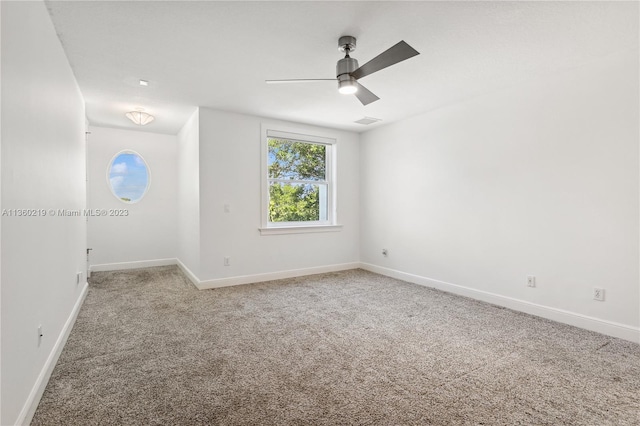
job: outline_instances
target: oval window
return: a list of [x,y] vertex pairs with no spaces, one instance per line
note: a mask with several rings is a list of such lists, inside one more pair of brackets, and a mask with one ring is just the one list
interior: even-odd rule
[[126,203],[135,203],[139,201],[143,198],[149,187],[150,183],[150,175],[148,166],[142,157],[137,153],[133,151],[122,151],[115,155],[108,167],[108,181],[111,191],[116,198]]

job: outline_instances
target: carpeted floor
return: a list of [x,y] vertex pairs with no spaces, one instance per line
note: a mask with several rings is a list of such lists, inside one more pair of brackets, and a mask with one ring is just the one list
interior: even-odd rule
[[339,425],[640,425],[640,345],[503,309],[495,306],[357,270],[198,292],[175,266],[93,274],[88,295],[34,417],[32,425]]

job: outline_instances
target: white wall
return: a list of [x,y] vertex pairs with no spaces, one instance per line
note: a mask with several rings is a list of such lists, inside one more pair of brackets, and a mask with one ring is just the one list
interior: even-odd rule
[[[207,280],[309,268],[355,262],[359,260],[359,204],[358,195],[359,157],[358,134],[317,128],[297,124],[264,119],[257,117],[200,108],[200,211],[201,251],[200,280]],[[277,123],[305,130],[313,134],[313,130],[333,133],[337,139],[337,180],[338,190],[337,211],[338,223],[343,225],[341,232],[260,236],[259,229],[261,222],[261,126],[262,122]],[[223,266],[225,256],[231,257],[231,266]],[[230,213],[224,213],[224,204],[230,204]]]
[[178,200],[177,204],[178,212],[178,245],[177,250],[179,259],[187,269],[197,277],[200,273],[200,208],[199,155],[199,111],[195,111],[185,124],[178,135],[178,153],[177,158],[178,176]]
[[[80,210],[85,207],[85,135],[84,102],[44,4],[40,2],[1,2],[2,102],[2,168],[2,209],[59,209]],[[86,282],[76,283],[76,272],[83,272],[86,278],[86,223],[82,217],[2,217],[1,359],[1,425],[9,425],[30,419],[63,344],[65,334],[73,324],[74,306],[78,308],[86,289]],[[44,335],[39,343],[37,333],[39,323],[43,326]]]
[[[387,274],[396,271],[414,275],[413,279],[454,291],[466,292],[445,283],[458,285],[482,292],[503,296],[490,300],[509,305],[509,298],[573,313],[577,324],[594,328],[603,321],[607,332],[621,325],[620,334],[636,340],[639,324],[639,164],[638,51],[609,56],[593,64],[450,106],[363,134],[361,142],[361,259]],[[606,302],[591,300],[594,286],[606,288]],[[526,275],[537,276],[537,289],[526,287]],[[589,324],[578,321],[581,315],[597,319]],[[389,258],[380,256],[382,247],[389,249]]]
[[[176,136],[118,129],[91,126],[88,144],[88,209],[128,210],[128,216],[102,216],[89,218],[88,241],[91,250],[90,261],[92,270],[120,268],[131,266],[151,266],[153,261],[177,258],[177,168],[178,140]],[[107,172],[113,157],[122,150],[132,150],[140,154],[149,167],[151,179],[150,186],[145,196],[138,203],[128,204],[121,201],[112,194],[108,185]],[[122,263],[143,261],[148,263],[127,265],[113,265]]]

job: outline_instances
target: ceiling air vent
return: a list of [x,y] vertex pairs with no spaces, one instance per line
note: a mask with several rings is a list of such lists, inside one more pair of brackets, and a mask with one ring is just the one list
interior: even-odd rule
[[383,120],[381,119],[369,117],[365,117],[361,119],[354,122],[356,123],[364,125],[367,125],[378,122]]

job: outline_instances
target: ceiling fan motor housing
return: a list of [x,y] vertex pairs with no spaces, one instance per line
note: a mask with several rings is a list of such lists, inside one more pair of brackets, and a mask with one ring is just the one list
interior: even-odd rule
[[349,57],[346,57],[338,61],[336,69],[336,75],[339,80],[342,75],[349,77],[349,74],[359,68],[357,60]]
[[338,61],[336,73],[337,73],[338,87],[339,91],[344,94],[355,93],[357,85],[356,80],[350,73],[358,69],[358,64],[357,60],[349,57],[345,57],[345,58]]

